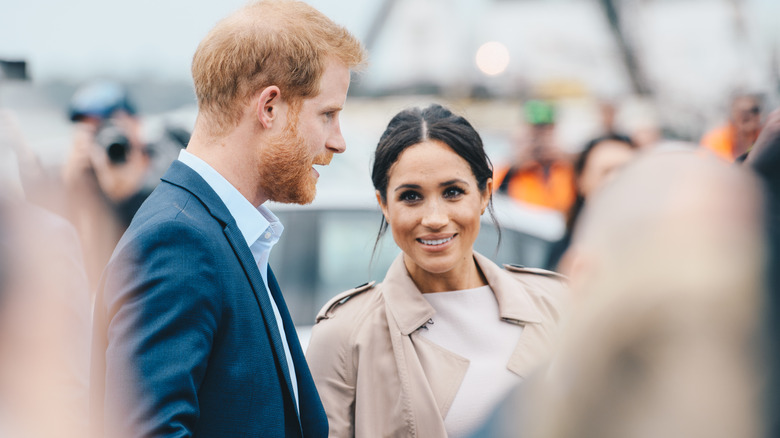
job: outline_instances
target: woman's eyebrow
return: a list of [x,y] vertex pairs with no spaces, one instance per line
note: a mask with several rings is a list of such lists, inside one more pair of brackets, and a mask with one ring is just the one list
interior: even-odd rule
[[[451,180],[445,181],[439,184],[439,187],[443,187],[448,186],[459,183],[462,184],[469,184],[465,180],[457,178]],[[402,184],[395,188],[394,191],[398,191],[404,189],[414,189],[419,190],[423,187],[417,184],[408,183],[406,184]]]
[[443,182],[439,184],[440,187],[452,185],[458,183],[467,184],[467,182],[465,180],[459,179],[456,179],[458,178]]
[[404,189],[417,189],[417,190],[421,189],[421,186],[416,184],[402,184],[395,188],[394,191],[398,191]]

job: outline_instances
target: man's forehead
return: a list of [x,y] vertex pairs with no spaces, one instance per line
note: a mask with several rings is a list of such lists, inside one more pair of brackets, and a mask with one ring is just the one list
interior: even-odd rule
[[323,112],[339,111],[342,110],[346,100],[346,92],[342,93],[324,91],[313,97],[305,99],[302,102],[303,108],[312,109]]
[[340,63],[330,62],[320,78],[320,92],[315,96],[304,100],[304,104],[308,103],[320,107],[320,109],[341,110],[346,100],[350,79],[350,72],[347,66]]
[[743,108],[755,106],[760,104],[760,100],[756,97],[752,96],[742,96],[734,100],[734,106],[741,109]]

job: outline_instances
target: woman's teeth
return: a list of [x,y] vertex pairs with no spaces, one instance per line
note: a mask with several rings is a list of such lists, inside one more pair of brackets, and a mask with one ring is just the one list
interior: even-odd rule
[[434,240],[429,240],[419,239],[420,242],[426,245],[439,245],[447,242],[451,240],[454,236],[452,236],[444,239]]

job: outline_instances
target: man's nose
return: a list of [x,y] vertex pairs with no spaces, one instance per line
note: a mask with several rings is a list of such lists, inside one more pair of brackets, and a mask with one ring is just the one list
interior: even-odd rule
[[334,153],[343,153],[346,149],[346,143],[344,138],[341,132],[340,127],[336,126],[326,142],[326,148]]

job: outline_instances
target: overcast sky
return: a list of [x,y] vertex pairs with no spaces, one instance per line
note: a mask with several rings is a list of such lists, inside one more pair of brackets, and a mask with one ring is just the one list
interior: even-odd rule
[[[370,54],[370,68],[360,80],[368,87],[402,87],[416,81],[457,87],[480,83],[500,91],[509,86],[566,88],[566,84],[594,96],[618,96],[631,90],[629,82],[597,0],[398,0],[385,28]],[[34,85],[55,78],[77,83],[104,76],[128,81],[148,79],[189,82],[191,58],[198,43],[216,22],[244,4],[243,0],[0,0],[0,58],[25,59]],[[735,85],[746,84],[760,91],[777,92],[777,83],[769,79],[772,50],[780,58],[780,0],[744,0],[748,38],[741,44],[735,43],[732,0],[619,0],[619,4],[641,4],[642,16],[635,15],[632,30],[644,55],[640,60],[644,72],[654,83],[657,97],[666,114],[683,124],[690,122],[667,108],[699,113],[693,124],[722,118],[724,98]],[[383,0],[305,0],[364,40]],[[473,60],[478,46],[488,41],[503,41],[512,56],[507,73],[488,78],[477,71]],[[58,136],[55,128],[40,129],[47,123],[44,117],[56,117],[65,123],[61,108],[51,108],[51,114],[30,113],[23,123],[33,141],[36,135],[52,134],[39,142],[49,148],[48,138]],[[6,98],[5,102],[31,102],[23,92],[16,100]]]
[[[54,78],[82,79],[86,77],[106,75],[127,78],[150,75],[157,78],[189,80],[189,68],[192,54],[200,40],[217,21],[245,3],[241,0],[200,1],[196,0],[6,0],[0,13],[0,58],[27,59],[29,72],[36,79],[44,80]],[[377,5],[377,1],[355,0],[311,0],[307,1],[362,38]]]
[[[593,94],[620,94],[630,89],[613,39],[597,0],[399,0],[370,55],[370,68],[362,80],[370,87],[396,87],[423,82],[455,86],[481,83],[495,87],[572,80]],[[190,81],[190,60],[198,43],[217,21],[243,5],[246,0],[5,0],[0,13],[0,58],[26,59],[33,80],[63,79],[80,82],[97,77]],[[645,57],[640,60],[646,74],[658,83],[658,89],[672,95],[684,93],[698,103],[696,95],[720,94],[738,78],[750,84],[768,84],[770,52],[780,55],[780,0],[744,0],[748,39],[740,45],[734,31],[732,0],[657,0],[650,2],[620,0],[619,5],[643,4],[642,17],[634,16],[634,34]],[[364,40],[383,0],[306,0]],[[510,51],[511,60],[506,74],[488,78],[477,71],[473,59],[479,46],[488,41],[502,41]]]

